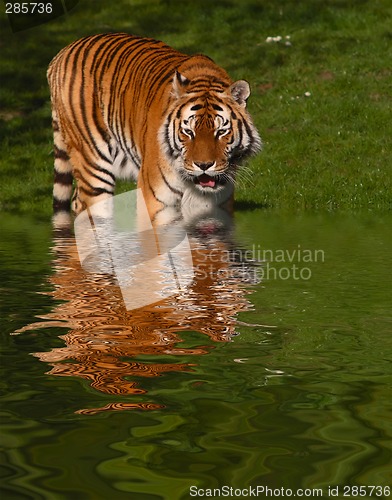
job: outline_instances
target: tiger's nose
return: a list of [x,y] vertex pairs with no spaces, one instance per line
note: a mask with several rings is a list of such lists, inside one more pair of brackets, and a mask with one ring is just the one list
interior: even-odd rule
[[194,166],[195,166],[202,170],[203,171],[205,171],[209,169],[214,167],[215,166],[215,162],[194,162]]

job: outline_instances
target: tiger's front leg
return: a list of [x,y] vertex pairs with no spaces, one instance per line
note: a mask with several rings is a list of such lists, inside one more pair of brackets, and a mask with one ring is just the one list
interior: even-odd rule
[[172,211],[180,210],[181,200],[183,193],[180,187],[176,185],[177,179],[167,166],[164,160],[160,159],[158,155],[149,154],[145,156],[139,173],[137,187],[141,190],[150,218],[152,222],[158,222],[157,218],[159,214],[164,212],[167,208],[171,207]]
[[148,211],[151,221],[155,220],[158,213],[159,213],[165,209],[166,205],[157,198],[153,190],[150,185],[143,181],[143,176],[139,175],[137,186],[141,191],[143,195],[143,199]]

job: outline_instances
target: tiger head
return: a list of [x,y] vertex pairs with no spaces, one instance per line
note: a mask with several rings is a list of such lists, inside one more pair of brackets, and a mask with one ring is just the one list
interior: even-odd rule
[[249,84],[242,79],[228,86],[208,76],[190,80],[176,71],[174,76],[172,94],[175,103],[169,110],[161,131],[161,139],[165,146],[166,155],[186,186],[199,193],[216,195],[218,192],[232,190],[236,172],[240,162],[261,149],[261,139],[246,109],[246,101],[250,94]]

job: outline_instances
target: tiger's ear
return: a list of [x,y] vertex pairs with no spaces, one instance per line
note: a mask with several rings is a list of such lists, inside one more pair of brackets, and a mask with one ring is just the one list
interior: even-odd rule
[[237,103],[242,107],[246,107],[246,102],[250,94],[250,87],[248,82],[244,80],[239,80],[235,82],[230,86],[230,91],[232,96]]
[[183,75],[177,71],[176,70],[173,79],[173,93],[175,97],[180,97],[185,91],[187,86],[190,82],[190,80]]

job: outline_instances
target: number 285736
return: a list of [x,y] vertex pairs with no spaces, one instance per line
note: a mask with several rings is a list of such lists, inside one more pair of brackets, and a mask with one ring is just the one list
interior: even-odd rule
[[48,3],[38,2],[40,3],[32,2],[24,2],[20,3],[6,3],[6,9],[5,13],[8,14],[51,14],[53,10],[52,3]]

